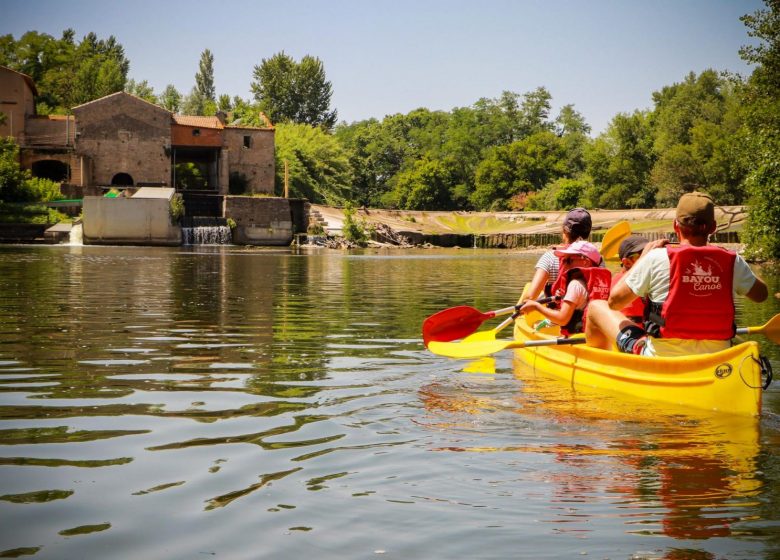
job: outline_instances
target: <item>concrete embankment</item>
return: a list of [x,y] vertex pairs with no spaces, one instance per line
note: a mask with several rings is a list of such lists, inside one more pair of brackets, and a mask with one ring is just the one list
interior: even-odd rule
[[[440,212],[358,209],[354,218],[368,226],[380,224],[407,238],[412,245],[428,244],[445,247],[507,248],[546,247],[560,242],[560,229],[566,211],[536,212]],[[593,228],[592,240],[598,242],[608,229],[622,220],[629,220],[633,231],[645,235],[651,239],[673,235],[674,208],[662,209],[592,210]],[[718,233],[712,239],[719,243],[739,243],[739,235],[746,216],[745,208],[741,206],[717,207],[716,214],[719,225]],[[312,213],[317,216],[325,232],[340,234],[344,218],[343,209],[312,204]]]

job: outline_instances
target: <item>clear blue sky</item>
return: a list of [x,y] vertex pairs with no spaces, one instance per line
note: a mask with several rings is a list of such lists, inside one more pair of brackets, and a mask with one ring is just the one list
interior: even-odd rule
[[764,7],[760,0],[235,0],[209,1],[193,0],[1,0],[0,5],[0,34],[12,34],[16,39],[30,29],[60,37],[64,29],[73,27],[79,40],[91,30],[104,39],[113,34],[124,47],[131,64],[130,78],[148,81],[158,94],[170,83],[185,95],[192,89],[201,52],[207,48],[214,52],[216,93],[249,98],[254,65],[282,50],[297,59],[307,54],[321,58],[333,87],[332,106],[338,110],[340,120],[349,122],[427,107],[436,111],[471,105],[481,97],[496,98],[505,90],[524,93],[543,85],[553,94],[553,116],[564,104],[573,104],[597,133],[603,131],[616,113],[651,107],[651,92],[708,68],[747,74],[752,70],[738,56],[738,47],[751,41],[738,17]]

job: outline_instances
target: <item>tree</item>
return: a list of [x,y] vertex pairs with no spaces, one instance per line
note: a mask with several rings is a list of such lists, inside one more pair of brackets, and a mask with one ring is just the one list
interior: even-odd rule
[[655,190],[650,181],[650,172],[654,163],[652,126],[650,120],[650,113],[636,111],[632,114],[621,113],[615,116],[605,132],[585,148],[586,171],[593,180],[592,185],[584,196],[589,206],[617,209],[622,208],[651,208],[655,202]]
[[182,97],[178,90],[171,84],[168,84],[159,97],[158,101],[161,106],[172,113],[178,113],[181,107]]
[[522,193],[531,193],[543,189],[549,182],[569,174],[569,170],[566,163],[566,151],[562,140],[550,131],[541,131],[529,137],[506,146],[496,147],[479,165],[476,172],[476,188],[470,199],[476,208],[482,210],[500,210],[509,208],[511,199]]
[[227,113],[231,111],[233,107],[230,96],[227,94],[223,94],[219,96],[217,103],[217,110]]
[[199,71],[195,74],[196,89],[201,100],[216,102],[216,92],[214,84],[214,78],[213,65],[214,59],[213,55],[209,49],[205,49],[202,53],[199,63]]
[[777,202],[780,198],[780,0],[765,0],[767,8],[742,17],[742,21],[749,29],[748,35],[760,39],[759,45],[742,47],[740,54],[745,60],[757,65],[744,91],[743,102],[745,109],[746,140],[751,170],[746,178],[745,185],[750,197],[748,220],[745,231],[748,252],[751,257],[762,259],[780,259],[780,234],[777,227],[780,222],[780,206]]
[[33,31],[25,33],[17,42],[9,34],[0,39],[0,63],[32,77],[36,84],[39,94],[35,102],[47,112],[65,113],[72,107],[124,89],[129,69],[129,62],[125,56],[123,48],[112,35],[106,40],[99,39],[95,33],[88,33],[78,45],[74,39],[75,35],[72,29],[66,29],[60,39]]
[[336,139],[319,128],[304,124],[288,123],[276,124],[275,145],[276,172],[275,185],[276,194],[282,195],[284,187],[285,160],[289,166],[290,196],[305,198],[314,203],[333,205],[340,205],[351,199],[350,190],[352,179],[348,157],[344,149]]
[[452,181],[448,167],[443,161],[425,158],[416,161],[407,169],[399,173],[395,179],[395,188],[386,198],[386,205],[409,210],[445,210],[453,208],[452,199],[450,195],[450,188]]
[[147,79],[137,83],[134,79],[130,79],[125,86],[125,92],[145,100],[151,103],[157,103],[158,101],[157,97],[154,93],[153,88],[148,84]]
[[332,129],[337,120],[337,110],[330,110],[332,91],[331,84],[326,78],[323,64],[320,59],[307,55],[298,63],[291,57],[282,51],[267,59],[262,59],[261,64],[254,67],[251,89],[255,100],[274,123],[289,122],[319,126],[328,131]]

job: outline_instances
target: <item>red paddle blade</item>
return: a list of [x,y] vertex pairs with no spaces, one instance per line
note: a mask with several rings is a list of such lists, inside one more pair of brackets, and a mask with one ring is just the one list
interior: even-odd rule
[[448,342],[462,338],[476,331],[483,322],[495,316],[495,313],[483,313],[474,308],[467,306],[458,306],[441,311],[427,318],[423,324],[423,338],[426,348],[430,341]]

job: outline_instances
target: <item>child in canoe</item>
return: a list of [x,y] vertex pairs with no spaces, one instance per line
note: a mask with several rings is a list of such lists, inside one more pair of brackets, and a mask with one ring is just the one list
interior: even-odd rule
[[537,311],[551,322],[561,327],[561,333],[565,336],[583,332],[586,309],[589,301],[596,299],[606,299],[610,293],[611,273],[601,266],[602,258],[595,246],[587,241],[579,240],[564,249],[555,250],[555,254],[559,259],[560,274],[552,287],[553,296],[559,297],[561,302],[552,307],[548,307],[533,300],[526,301],[519,311],[523,314],[533,311]]

